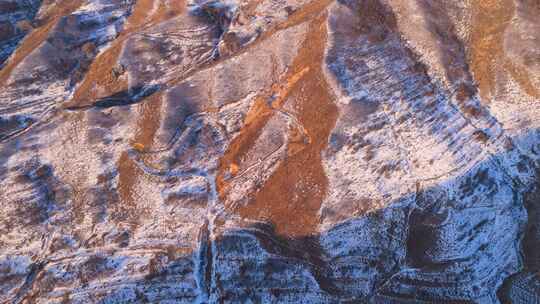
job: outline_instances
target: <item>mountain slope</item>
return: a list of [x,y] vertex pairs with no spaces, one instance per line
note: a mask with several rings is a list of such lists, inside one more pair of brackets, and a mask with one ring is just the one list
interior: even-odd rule
[[539,299],[537,271],[540,145],[540,37],[537,1],[492,0],[488,1],[318,0],[134,0],[22,1],[0,0],[0,202],[0,302],[11,303],[534,303]]

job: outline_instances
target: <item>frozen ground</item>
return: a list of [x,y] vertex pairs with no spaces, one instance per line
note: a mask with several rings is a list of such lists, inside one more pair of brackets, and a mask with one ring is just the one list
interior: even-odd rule
[[0,0],[0,257],[0,303],[537,303],[540,299],[540,227],[540,6],[537,1],[320,0],[54,0],[32,1]]

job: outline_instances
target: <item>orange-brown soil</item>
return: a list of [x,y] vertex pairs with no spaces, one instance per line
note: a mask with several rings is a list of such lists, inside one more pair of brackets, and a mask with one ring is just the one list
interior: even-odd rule
[[[145,28],[156,24],[176,16],[180,14],[185,8],[184,0],[175,0],[169,3],[168,7],[163,1],[158,0],[143,0],[137,2],[131,15],[126,22],[126,27],[117,39],[113,41],[110,47],[96,58],[90,66],[85,78],[75,92],[72,100],[65,107],[80,106],[86,106],[97,98],[102,97],[109,96],[128,89],[127,78],[115,78],[113,70],[116,66],[125,41],[133,34]],[[157,10],[153,11],[154,6],[156,1],[160,2]],[[98,92],[97,88],[102,89],[97,97]]]
[[497,92],[497,76],[501,73],[509,73],[526,93],[534,97],[540,96],[538,90],[532,84],[529,78],[528,72],[523,68],[519,66],[506,56],[503,44],[505,31],[514,16],[516,8],[512,0],[475,0],[473,3],[473,21],[470,41],[471,47],[469,56],[472,70],[476,79],[482,99],[487,103]]
[[284,103],[291,103],[290,108],[297,109],[298,120],[303,126],[309,138],[308,142],[296,140],[296,131],[291,131],[287,157],[261,189],[251,194],[250,203],[233,211],[245,218],[270,221],[275,227],[277,233],[291,237],[311,234],[315,232],[319,223],[318,212],[327,188],[327,179],[322,164],[321,153],[326,146],[328,137],[337,117],[337,109],[324,78],[322,69],[324,46],[327,41],[323,14],[311,23],[309,33],[284,83],[273,86],[270,95],[277,96],[270,106],[265,102],[266,96],[262,96],[257,100],[245,119],[245,126],[241,133],[233,142],[221,160],[218,178],[218,189],[222,200],[226,201],[228,193],[227,182],[224,177],[227,172],[234,174],[240,160],[253,145],[260,131],[275,112],[274,109],[281,109]]
[[51,30],[57,23],[60,19],[62,17],[69,14],[78,8],[82,2],[81,0],[66,0],[60,5],[55,5],[42,16],[41,20],[44,24],[29,33],[27,37],[22,42],[10,59],[0,71],[0,85],[4,85],[14,69],[33,51],[47,39],[48,35]]

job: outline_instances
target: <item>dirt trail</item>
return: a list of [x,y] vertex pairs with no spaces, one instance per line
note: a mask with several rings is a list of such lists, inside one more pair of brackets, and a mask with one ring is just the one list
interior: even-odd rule
[[[99,55],[91,64],[85,78],[77,88],[72,99],[66,103],[65,107],[75,106],[79,107],[91,104],[98,98],[111,95],[128,90],[127,80],[123,77],[116,77],[114,72],[125,41],[134,33],[142,30],[146,27],[151,26],[181,14],[185,10],[184,0],[168,1],[169,7],[161,0],[138,0],[131,15],[127,19],[124,30],[120,34],[111,44],[108,49]],[[120,204],[115,207],[116,220],[128,222],[132,225],[136,225],[141,211],[137,205],[138,201],[136,187],[141,178],[144,178],[144,173],[124,151],[117,163],[118,173],[118,191],[120,198]],[[146,98],[146,100],[134,106],[136,123],[133,137],[129,140],[133,147],[143,150],[152,146],[154,136],[159,126],[160,112],[162,101],[162,94],[159,92]],[[70,117],[76,120],[79,115]]]
[[[242,55],[251,51],[278,32],[300,24],[313,17],[323,12],[334,0],[315,0],[307,4],[306,4],[290,15],[288,19],[280,23],[274,25],[266,31],[262,32],[260,36],[252,43],[245,46],[238,51],[227,56],[220,57],[203,65],[196,70],[182,75],[179,77],[171,79],[167,83],[168,86],[173,86],[183,81],[196,73],[205,70],[213,68],[217,66],[223,62]],[[253,4],[255,7],[251,8],[254,10],[258,3],[254,2]]]
[[[131,32],[135,31],[148,24],[155,24],[176,16],[182,12],[184,8],[183,0],[176,0],[169,3],[172,9],[168,9],[163,2],[160,2],[157,10],[151,16],[145,15],[150,11],[153,6],[153,0],[144,0],[139,2],[128,22],[124,36],[115,42],[118,49],[103,57],[103,64],[114,58],[115,63],[118,57],[123,43]],[[140,103],[137,107],[139,111],[138,114],[135,134],[131,141],[132,145],[137,149],[142,151],[151,147],[160,122],[160,111],[162,104],[162,94],[158,92],[146,98],[145,102]],[[144,173],[125,152],[118,162],[119,178],[119,192],[122,204],[121,209],[130,214],[131,221],[135,221],[135,218],[142,216],[138,213],[137,202],[135,187],[139,180],[144,177]],[[116,83],[113,81],[108,89],[119,91],[127,89],[127,82]],[[99,68],[107,68],[107,65],[100,65]]]
[[321,15],[311,22],[309,33],[284,84],[272,87],[272,91],[277,98],[270,107],[266,104],[264,96],[257,101],[247,116],[246,125],[239,136],[235,139],[221,160],[218,178],[218,190],[222,200],[227,200],[227,183],[223,177],[234,167],[253,145],[261,129],[276,112],[272,108],[281,109],[284,103],[294,103],[289,106],[298,112],[298,120],[303,126],[309,137],[307,142],[295,140],[296,134],[290,134],[287,159],[281,164],[273,175],[258,192],[251,194],[251,200],[247,205],[231,211],[239,213],[243,217],[258,220],[266,220],[275,224],[277,234],[289,236],[304,236],[314,234],[319,223],[318,212],[326,191],[328,182],[322,165],[321,152],[326,147],[328,138],[337,118],[337,110],[323,75],[322,66],[326,40],[325,16]]
[[[122,205],[120,210],[124,213],[129,214],[130,222],[135,223],[137,218],[141,216],[140,210],[137,206],[137,202],[141,200],[136,197],[137,192],[135,188],[139,181],[146,176],[143,170],[128,156],[127,152],[124,152],[118,162],[119,181],[118,188]],[[154,141],[154,137],[158,129],[161,115],[162,97],[161,93],[157,93],[147,98],[145,102],[138,105],[138,113],[135,134],[131,141],[132,146],[141,152],[151,148]]]

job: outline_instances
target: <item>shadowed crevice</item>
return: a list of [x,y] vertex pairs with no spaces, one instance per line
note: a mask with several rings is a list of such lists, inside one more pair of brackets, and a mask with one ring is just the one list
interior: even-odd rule
[[147,97],[148,97],[159,91],[159,86],[140,86],[134,88],[116,93],[110,96],[98,99],[97,101],[90,105],[80,106],[70,106],[63,109],[71,111],[85,110],[92,109],[105,109],[113,107],[128,106],[136,104],[143,101]]

